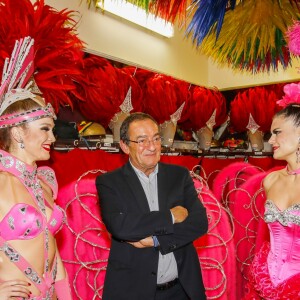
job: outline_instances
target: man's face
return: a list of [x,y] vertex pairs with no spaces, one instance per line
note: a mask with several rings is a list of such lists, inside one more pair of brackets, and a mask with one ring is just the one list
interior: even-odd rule
[[[159,139],[160,138],[158,125],[150,119],[146,119],[144,120],[138,120],[131,123],[129,127],[128,133],[130,141],[128,145],[121,141],[120,144],[121,147],[124,152],[129,155],[130,160],[133,166],[143,172],[148,176],[152,173],[160,159],[161,151],[161,143]],[[144,144],[132,142],[133,141],[144,141]]]

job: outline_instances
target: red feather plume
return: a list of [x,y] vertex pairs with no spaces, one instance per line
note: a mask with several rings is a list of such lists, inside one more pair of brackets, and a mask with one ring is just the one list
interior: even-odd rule
[[120,106],[123,102],[130,87],[132,88],[131,101],[132,101],[133,111],[140,111],[142,102],[142,92],[138,83],[134,77],[120,69],[116,68],[107,60],[103,58],[91,55],[84,59],[84,65],[82,70],[82,74],[78,79],[78,100],[85,100],[78,102],[80,110],[85,117],[92,121],[99,122],[105,127],[107,127],[114,115],[121,111]]
[[180,119],[178,120],[178,124],[179,124],[188,120],[190,116],[190,112],[191,96],[191,84],[187,82],[180,80],[175,79],[174,82],[176,83],[175,87],[175,91],[177,96],[177,107],[180,107],[183,102],[185,103],[182,111]]
[[72,105],[70,94],[76,93],[76,87],[73,76],[80,73],[79,67],[82,57],[83,42],[77,36],[75,32],[76,23],[72,17],[75,12],[66,10],[58,11],[51,7],[45,4],[43,0],[38,0],[33,4],[28,0],[0,0],[0,68],[3,69],[4,59],[10,55],[16,40],[30,35],[35,41],[34,46],[35,53],[34,62],[35,69],[34,78],[46,101],[52,103],[57,112],[60,105],[67,104]]
[[216,110],[215,127],[219,126],[226,121],[227,116],[226,103],[226,99],[220,91],[216,89],[211,89],[199,86],[194,86],[192,90],[192,94],[189,109],[189,120],[181,125],[182,128],[187,130],[191,129],[196,131],[205,126],[207,121],[208,121],[215,110]]
[[144,111],[149,114],[160,124],[171,119],[171,115],[175,113],[180,107],[184,102],[188,96],[188,84],[186,84],[186,95],[182,97],[178,96],[184,94],[182,86],[180,89],[179,81],[169,76],[160,74],[155,74],[146,80],[144,88],[144,95],[143,99]]
[[149,78],[154,76],[156,74],[152,71],[150,71],[145,69],[141,69],[137,67],[131,66],[127,66],[122,68],[123,72],[124,71],[135,78],[138,82],[141,88],[144,89],[146,84],[146,82]]
[[255,87],[246,90],[237,94],[234,99],[231,103],[230,116],[231,124],[235,131],[240,132],[247,131],[246,125],[248,125],[250,113],[256,123],[260,126],[259,130],[263,132],[269,132],[271,124],[273,115],[280,109],[276,102],[279,99],[277,94],[273,90],[263,87]]

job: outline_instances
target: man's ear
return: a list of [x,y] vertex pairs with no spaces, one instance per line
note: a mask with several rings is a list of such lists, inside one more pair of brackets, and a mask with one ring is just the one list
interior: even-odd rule
[[120,141],[120,147],[125,154],[129,154],[129,149],[128,145],[121,140]]

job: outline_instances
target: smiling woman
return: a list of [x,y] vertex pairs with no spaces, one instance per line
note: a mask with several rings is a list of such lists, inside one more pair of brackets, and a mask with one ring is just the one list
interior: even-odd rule
[[53,170],[48,167],[37,167],[36,162],[50,159],[49,151],[51,145],[55,140],[53,133],[54,121],[56,117],[51,104],[46,104],[43,98],[33,92],[32,85],[28,80],[32,76],[33,39],[27,37],[16,42],[11,58],[5,60],[0,91],[0,299],[46,299],[53,300],[58,298],[68,300],[72,299],[68,281],[68,277],[57,249],[56,241],[54,235],[61,228],[64,218],[64,211],[54,203],[58,190],[56,178]]
[[[51,105],[43,106],[32,99],[27,98],[22,101],[16,101],[8,107],[0,117],[1,130],[0,145],[3,150],[17,154],[19,149],[25,150],[19,153],[21,159],[30,165],[34,165],[37,158],[45,158],[41,160],[49,159],[49,153],[46,157],[44,153],[40,153],[42,148],[47,150],[49,152],[51,144],[55,142],[55,139],[52,130],[54,126],[54,122],[53,119],[56,118]],[[35,148],[35,153],[33,152]]]

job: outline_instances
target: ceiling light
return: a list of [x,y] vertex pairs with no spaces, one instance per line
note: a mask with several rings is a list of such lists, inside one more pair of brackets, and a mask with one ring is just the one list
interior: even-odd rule
[[174,32],[172,24],[161,18],[155,16],[155,15],[148,13],[143,9],[139,7],[128,2],[123,1],[109,0],[100,0],[97,4],[98,7],[106,11],[123,18],[129,21],[162,35],[169,38],[173,36]]

